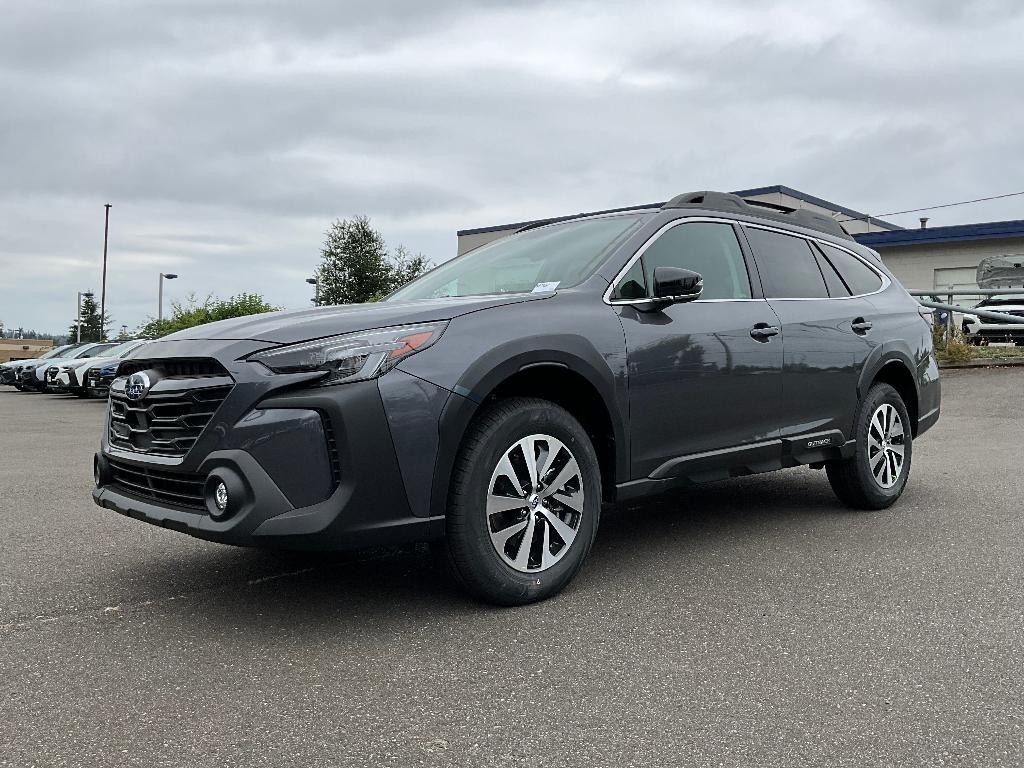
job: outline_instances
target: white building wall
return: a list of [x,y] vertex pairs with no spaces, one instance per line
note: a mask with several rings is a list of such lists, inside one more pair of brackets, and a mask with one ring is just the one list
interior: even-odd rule
[[499,238],[503,237],[516,231],[515,227],[509,229],[480,233],[469,234],[458,236],[457,251],[457,255],[461,255],[480,246]]
[[924,290],[935,288],[948,288],[951,281],[956,282],[958,287],[977,287],[972,277],[969,286],[963,286],[964,278],[971,273],[965,270],[975,270],[982,259],[989,256],[1000,256],[1014,254],[1024,254],[1024,238],[1010,238],[934,244],[926,244],[877,249],[886,265],[906,288]]

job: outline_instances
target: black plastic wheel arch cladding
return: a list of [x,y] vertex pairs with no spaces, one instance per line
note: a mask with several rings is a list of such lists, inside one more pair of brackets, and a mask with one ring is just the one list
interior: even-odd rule
[[[451,471],[461,440],[478,408],[498,386],[528,367],[546,364],[562,366],[585,379],[598,394],[607,411],[615,445],[614,466],[615,482],[625,482],[629,473],[628,410],[625,345],[620,324],[611,307],[594,298],[601,293],[597,283],[588,290],[566,290],[542,302],[543,312],[537,310],[537,303],[508,305],[453,320],[440,340],[424,355],[414,355],[399,365],[398,369],[451,391],[438,420],[439,439],[433,473],[430,508],[432,515],[443,514]],[[602,278],[590,278],[605,286]]]

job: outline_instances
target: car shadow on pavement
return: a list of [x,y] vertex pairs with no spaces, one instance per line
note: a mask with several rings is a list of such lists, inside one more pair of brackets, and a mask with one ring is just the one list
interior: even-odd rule
[[[329,624],[333,628],[352,627],[370,617],[386,626],[407,627],[435,620],[439,611],[448,617],[499,614],[504,610],[471,600],[460,591],[428,545],[334,553],[269,552],[228,548],[198,548],[179,558],[170,547],[145,577],[154,581],[179,580],[183,568],[208,586],[177,598],[176,608],[214,628],[257,622],[282,628]],[[788,539],[803,537],[805,527],[828,525],[829,514],[844,510],[832,495],[823,473],[805,470],[720,482],[635,505],[605,508],[597,540],[579,578],[564,593],[537,610],[563,610],[575,600],[594,596],[606,588],[649,578],[654,574],[680,574],[682,568],[699,569],[710,553],[735,552],[767,537],[784,546]]]

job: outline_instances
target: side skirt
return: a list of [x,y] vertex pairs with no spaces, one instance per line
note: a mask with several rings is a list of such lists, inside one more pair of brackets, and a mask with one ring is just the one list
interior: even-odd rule
[[855,441],[847,441],[840,430],[831,430],[788,437],[678,457],[668,461],[654,470],[648,477],[616,485],[616,501],[624,501],[654,495],[674,488],[773,471],[784,468],[806,465],[816,465],[831,460],[847,458],[855,452]]

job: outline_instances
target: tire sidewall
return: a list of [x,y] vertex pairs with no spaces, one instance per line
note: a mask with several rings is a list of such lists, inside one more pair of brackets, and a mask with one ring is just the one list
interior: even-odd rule
[[[904,401],[894,388],[886,384],[876,384],[869,391],[862,405],[858,418],[856,437],[856,462],[857,472],[865,492],[881,505],[887,506],[895,501],[901,496],[908,481],[912,466],[913,440],[910,418]],[[868,437],[871,417],[882,404],[888,404],[896,408],[904,426],[905,442],[904,460],[898,482],[889,489],[881,487],[876,480],[870,466],[868,454]]]
[[[574,577],[589,552],[597,530],[601,506],[601,480],[595,452],[588,436],[579,423],[560,407],[539,401],[530,401],[485,434],[477,450],[462,458],[470,463],[463,498],[453,498],[449,514],[458,516],[464,523],[460,543],[472,553],[475,568],[471,580],[507,592],[508,602],[521,603],[542,599],[557,592]],[[502,560],[491,542],[486,511],[486,501],[490,481],[495,468],[506,451],[519,440],[531,434],[545,434],[562,441],[571,452],[579,465],[584,491],[584,511],[576,537],[566,554],[554,565],[543,571],[526,573],[515,570]],[[507,601],[498,596],[499,603]]]

